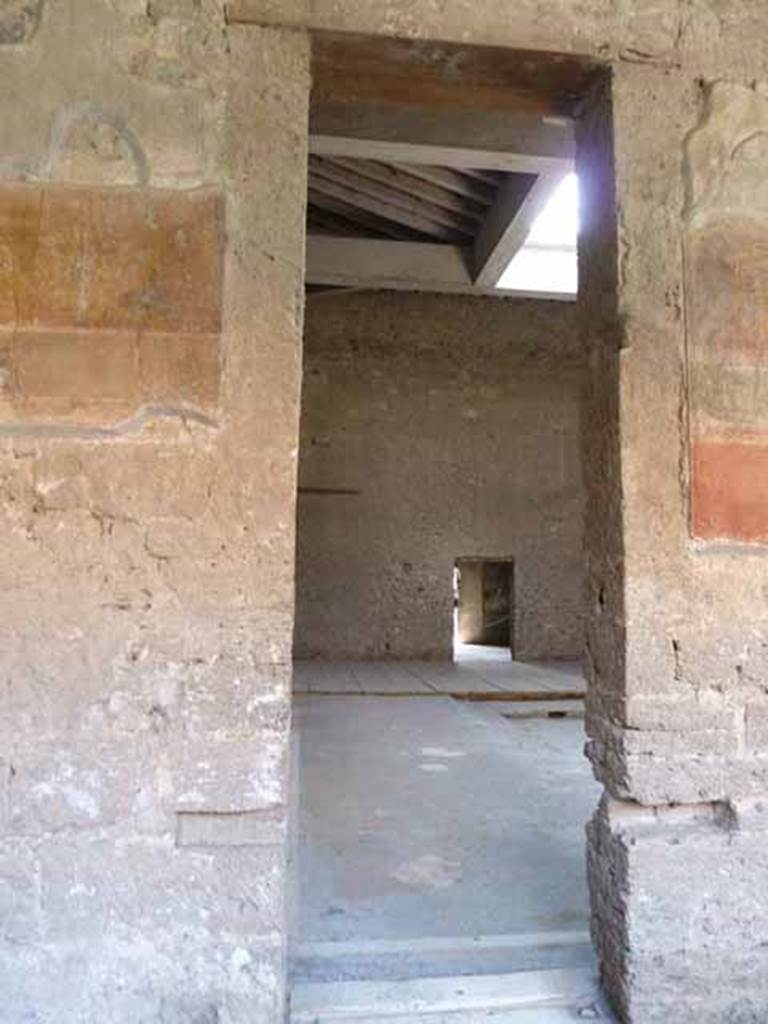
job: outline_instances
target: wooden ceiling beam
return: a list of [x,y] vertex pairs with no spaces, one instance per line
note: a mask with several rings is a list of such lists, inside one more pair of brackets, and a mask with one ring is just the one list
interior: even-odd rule
[[377,236],[383,236],[392,240],[411,241],[418,239],[424,239],[422,233],[414,231],[394,222],[378,217],[346,202],[341,201],[323,192],[316,191],[310,183],[308,194],[309,205],[339,216],[348,222],[357,226],[357,230],[363,229]]
[[500,183],[500,174],[504,172],[482,170],[471,168],[465,168],[463,173],[487,185],[492,188],[496,188]]
[[504,271],[525,242],[534,222],[562,181],[567,171],[563,169],[539,175],[532,183],[524,178],[509,178],[501,187],[495,202],[488,212],[484,223],[475,241],[473,264],[474,280],[479,287],[493,288],[498,282]]
[[417,196],[437,207],[478,220],[483,218],[488,202],[481,202],[474,197],[459,194],[454,190],[433,182],[421,175],[412,173],[412,169],[366,160],[348,160],[341,158],[323,158],[332,162],[335,166],[343,167],[371,180],[385,185],[411,196]]
[[307,241],[306,284],[369,289],[460,293],[503,297],[512,296],[573,301],[575,297],[571,294],[556,292],[514,292],[479,287],[474,281],[470,269],[472,254],[471,248],[420,242],[398,242],[376,239],[342,238],[309,234]]
[[399,290],[462,290],[472,288],[473,284],[468,264],[471,250],[467,248],[420,242],[405,243],[366,239],[340,239],[310,235],[307,239],[306,281],[311,284],[337,285],[355,287],[393,288]]
[[309,179],[309,188],[314,193],[320,193],[342,202],[353,208],[359,208],[381,219],[405,226],[413,231],[447,242],[460,241],[462,237],[471,239],[473,232],[457,226],[447,227],[432,220],[427,216],[413,213],[391,205],[366,192],[361,192],[332,180],[310,168]]
[[530,152],[501,152],[469,148],[436,146],[387,140],[375,140],[312,134],[309,141],[310,153],[323,157],[360,158],[401,165],[418,164],[471,171],[486,170],[538,174],[572,167],[572,157],[545,156]]
[[332,160],[310,156],[309,173],[338,183],[375,199],[392,209],[393,219],[399,219],[402,211],[445,227],[473,236],[477,229],[479,218],[467,217],[463,210],[453,212],[432,204],[423,194],[416,195],[392,188],[361,173],[356,165],[340,166]]
[[477,204],[486,208],[492,205],[495,194],[494,189],[467,176],[462,172],[454,169],[439,167],[434,167],[424,164],[414,165],[392,164],[393,167],[462,197],[470,199]]
[[575,154],[575,123],[568,117],[546,118],[517,114],[513,111],[495,112],[462,110],[440,113],[428,109],[373,103],[347,104],[314,99],[310,112],[310,134],[374,140],[387,140],[449,148],[459,148],[494,152],[529,153],[540,157],[573,158]]
[[312,231],[348,237],[355,236],[359,233],[359,227],[338,214],[330,212],[313,205],[308,207],[307,222],[308,231]]

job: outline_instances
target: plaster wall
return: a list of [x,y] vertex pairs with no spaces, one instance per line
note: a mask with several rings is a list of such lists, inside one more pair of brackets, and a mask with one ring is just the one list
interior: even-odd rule
[[[583,264],[585,335],[591,368],[590,407],[584,439],[587,452],[589,607],[588,755],[608,794],[589,831],[595,941],[607,987],[625,1021],[760,1019],[766,1009],[765,956],[759,939],[735,922],[767,913],[755,879],[763,871],[761,805],[766,785],[765,737],[760,730],[768,669],[768,606],[765,593],[765,547],[755,540],[754,511],[762,484],[758,473],[726,516],[718,491],[691,488],[691,472],[704,425],[706,442],[718,439],[710,410],[738,408],[738,426],[748,432],[759,456],[765,432],[753,397],[761,393],[762,361],[748,354],[736,376],[723,371],[711,391],[702,393],[701,380],[712,382],[712,333],[701,334],[693,303],[704,285],[716,323],[728,301],[749,308],[733,288],[733,265],[721,260],[716,290],[711,276],[692,282],[697,270],[687,259],[701,181],[729,208],[729,162],[739,163],[739,176],[757,174],[746,140],[762,132],[761,88],[739,83],[706,84],[682,70],[624,64],[615,70],[611,91],[596,96],[582,124],[580,159],[585,188]],[[714,346],[724,364],[745,341],[741,318],[734,316]],[[737,262],[745,284],[763,271],[751,245],[745,245]],[[705,509],[729,529],[703,540],[698,527]],[[674,917],[665,897],[687,879]],[[750,217],[759,231],[762,218],[758,196],[752,192]],[[674,932],[670,948],[657,934],[665,916]],[[739,892],[745,898],[736,917],[727,910]]]
[[277,1021],[283,1013],[284,871],[295,481],[300,363],[308,50],[302,35],[226,27],[218,3],[63,1],[0,4],[0,442],[0,982],[2,1021],[214,1024]]
[[[591,832],[593,912],[604,980],[624,1021],[761,1021],[767,1013],[762,805],[768,785],[765,693],[768,620],[763,522],[742,516],[764,506],[751,490],[732,507],[706,487],[691,530],[690,436],[708,446],[735,422],[711,414],[712,335],[689,336],[699,316],[686,270],[701,233],[745,216],[736,264],[728,247],[723,288],[756,288],[732,267],[761,268],[764,199],[760,177],[768,29],[763,0],[619,0],[615,3],[397,0],[229,0],[225,8],[213,0],[6,0],[0,7],[0,164],[4,181],[179,190],[204,187],[223,193],[227,215],[220,337],[220,375],[157,388],[137,363],[125,418],[99,384],[86,404],[19,370],[18,344],[4,345],[1,572],[5,594],[2,624],[2,957],[4,1012],[10,1021],[277,1020],[282,1010],[282,850],[298,380],[308,28],[587,54],[611,66],[611,96],[593,99],[581,158],[596,228],[583,265],[592,381],[586,461],[589,578],[591,757],[610,798]],[[761,448],[763,424],[754,406],[735,425]],[[716,81],[735,91],[736,107],[712,98]],[[717,187],[702,207],[694,181],[702,175]],[[691,414],[691,351],[702,401]],[[753,352],[754,385],[744,399],[747,409],[762,384]],[[126,360],[143,351],[135,332]],[[107,359],[99,381],[115,382]],[[82,323],[45,325],[73,333]],[[187,352],[177,322],[173,344]],[[671,930],[660,949],[659,920]]]
[[419,39],[589,56],[616,68],[625,64],[642,67],[669,66],[685,69],[686,74],[713,76],[729,74],[747,81],[762,74],[766,61],[765,10],[761,0],[615,0],[611,4],[600,0],[554,0],[545,4],[540,0],[521,0],[511,8],[494,0],[443,0],[357,0],[353,3],[334,0],[227,0],[229,23],[270,25],[333,32],[344,32],[401,39]]
[[582,372],[575,305],[555,302],[512,301],[442,295],[380,292],[356,295],[324,294],[309,297],[305,332],[298,525],[296,655],[303,658],[451,658],[453,621],[452,573],[456,557],[515,558],[516,601],[515,648],[517,658],[578,657],[582,654],[582,495],[578,438]]

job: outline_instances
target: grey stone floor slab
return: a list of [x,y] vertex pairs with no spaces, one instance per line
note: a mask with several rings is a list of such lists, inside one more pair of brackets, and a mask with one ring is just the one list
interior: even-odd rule
[[507,718],[501,714],[509,704],[471,705],[438,696],[405,698],[298,696],[295,700],[295,724],[301,735],[298,932],[303,942],[486,935],[586,929],[588,921],[584,858],[584,826],[597,803],[600,791],[583,756],[583,724],[579,719]]

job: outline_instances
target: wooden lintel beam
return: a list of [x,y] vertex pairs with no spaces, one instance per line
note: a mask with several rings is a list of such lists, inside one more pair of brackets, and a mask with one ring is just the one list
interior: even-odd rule
[[508,29],[516,20],[512,11],[500,13],[494,28],[469,41],[460,26],[446,37],[444,33],[449,17],[436,7],[429,32],[424,19],[420,19],[420,39],[397,38],[411,33],[397,30],[396,19],[387,19],[372,4],[334,4],[327,0],[224,0],[226,23],[300,29],[311,32],[314,93],[351,103],[372,98],[380,101],[419,105],[451,112],[459,108],[507,111],[518,110],[540,114],[570,112],[578,98],[586,92],[598,69],[596,62],[579,56],[548,52],[542,45],[526,51],[509,48],[516,33]]
[[493,288],[498,282],[506,268],[525,242],[535,220],[565,176],[566,168],[560,168],[539,175],[532,184],[524,178],[512,176],[501,186],[495,202],[488,212],[475,241],[473,267],[474,282],[481,288]]

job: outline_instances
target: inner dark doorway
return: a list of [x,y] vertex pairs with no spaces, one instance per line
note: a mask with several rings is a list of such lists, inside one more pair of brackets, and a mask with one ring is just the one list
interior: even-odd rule
[[509,648],[514,658],[514,559],[460,558],[455,561],[456,635],[460,643]]

